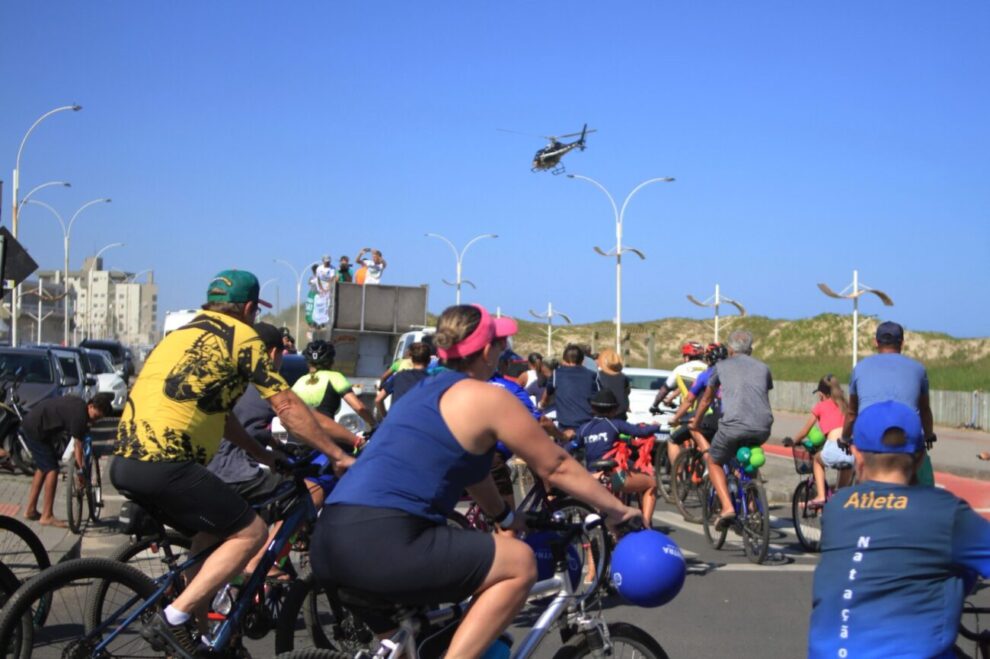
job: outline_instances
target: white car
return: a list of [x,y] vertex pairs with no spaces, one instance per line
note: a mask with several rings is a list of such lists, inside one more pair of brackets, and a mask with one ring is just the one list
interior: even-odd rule
[[624,368],[621,372],[630,379],[631,388],[629,396],[630,407],[629,405],[628,419],[630,423],[654,423],[654,416],[648,411],[652,405],[658,390],[671,374],[671,370],[639,368]]
[[108,393],[113,394],[112,407],[115,412],[122,412],[128,395],[128,387],[118,370],[114,369],[109,353],[105,351],[93,349],[83,349],[83,353],[86,357],[88,373],[97,379],[96,393]]

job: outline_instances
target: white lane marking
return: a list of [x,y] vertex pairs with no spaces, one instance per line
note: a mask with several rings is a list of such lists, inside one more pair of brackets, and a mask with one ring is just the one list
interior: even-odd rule
[[803,564],[791,564],[779,565],[771,564],[759,565],[751,563],[734,563],[712,568],[715,572],[760,572],[771,571],[775,573],[782,572],[800,572],[804,573],[813,572],[817,566],[813,565]]
[[[704,536],[703,525],[686,522],[679,513],[663,510],[656,510],[652,519],[659,521],[664,524]],[[817,561],[819,555],[781,546],[771,542],[770,549],[771,554],[778,552],[790,558]],[[784,518],[771,517],[771,525],[775,530],[784,532],[785,536],[794,543],[798,542],[790,524],[785,528],[775,528],[774,522]],[[730,531],[726,541],[726,547],[739,549],[743,547],[741,538]]]
[[127,499],[123,495],[117,494],[102,494],[102,500],[107,501],[126,501]]

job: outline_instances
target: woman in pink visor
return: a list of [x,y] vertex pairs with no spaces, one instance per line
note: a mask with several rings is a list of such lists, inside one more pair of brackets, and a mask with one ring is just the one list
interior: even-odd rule
[[[310,554],[314,573],[325,586],[357,589],[399,604],[423,604],[460,601],[473,594],[475,599],[451,641],[447,657],[479,657],[519,612],[537,575],[534,554],[528,545],[505,534],[487,534],[448,527],[445,522],[464,489],[501,528],[524,530],[523,520],[516,518],[499,493],[489,473],[495,445],[499,439],[541,479],[599,509],[613,526],[639,515],[639,510],[623,505],[548,436],[514,395],[487,382],[517,325],[511,318],[494,318],[481,306],[461,305],[447,308],[439,318],[435,344],[448,369],[417,384],[394,406],[363,453],[331,493],[314,532]],[[393,627],[390,620],[366,620],[377,633]]]

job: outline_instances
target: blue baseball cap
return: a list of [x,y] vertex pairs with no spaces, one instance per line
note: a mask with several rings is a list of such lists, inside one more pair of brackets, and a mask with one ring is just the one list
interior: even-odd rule
[[[876,453],[894,453],[915,454],[924,447],[924,436],[918,411],[902,403],[890,400],[871,405],[858,414],[853,429],[853,443],[858,450]],[[906,442],[900,446],[888,446],[883,443],[883,435],[891,428],[898,428],[904,432]]]

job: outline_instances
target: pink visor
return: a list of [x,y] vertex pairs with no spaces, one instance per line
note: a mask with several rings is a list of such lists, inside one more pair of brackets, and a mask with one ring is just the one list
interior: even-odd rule
[[511,336],[517,333],[518,329],[517,321],[510,318],[493,318],[481,305],[472,305],[481,312],[481,319],[477,327],[469,336],[449,348],[437,348],[438,355],[442,359],[462,358],[476,353],[497,339]]

